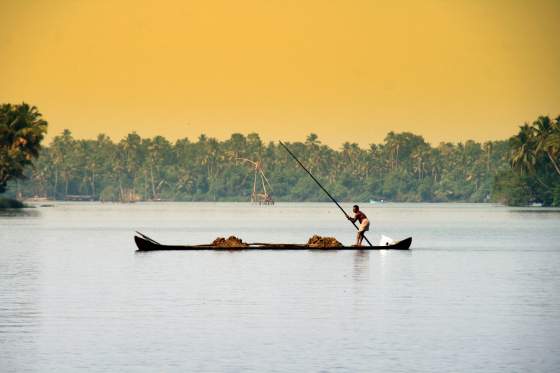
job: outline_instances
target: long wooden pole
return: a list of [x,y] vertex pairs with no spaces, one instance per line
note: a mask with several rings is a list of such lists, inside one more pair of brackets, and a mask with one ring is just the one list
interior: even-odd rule
[[[337,206],[347,218],[349,217],[347,213],[345,211],[329,192],[324,188],[321,184],[310,172],[299,160],[290,150],[283,142],[279,141],[280,144],[294,159],[305,171],[317,184],[327,195]],[[369,246],[373,246],[369,240],[365,236],[365,231],[364,233],[364,238],[369,245]],[[357,225],[353,221],[349,220],[355,228],[359,231],[359,229]]]

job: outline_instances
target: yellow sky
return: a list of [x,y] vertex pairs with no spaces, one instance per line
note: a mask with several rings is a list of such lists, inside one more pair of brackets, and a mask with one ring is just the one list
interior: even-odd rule
[[264,140],[301,140],[312,131],[326,144],[338,146],[346,140],[365,145],[382,140],[388,131],[411,131],[423,135],[429,142],[500,139],[513,135],[517,126],[542,114],[559,115],[560,107],[560,0],[352,1],[270,1],[214,1],[140,1],[57,1],[0,0],[0,102],[27,102],[37,106],[49,122],[49,139],[67,127],[79,138],[91,138],[102,132],[117,140],[132,130],[145,137],[161,134],[171,139],[186,137],[194,139],[201,133],[224,139],[234,132],[258,132]]

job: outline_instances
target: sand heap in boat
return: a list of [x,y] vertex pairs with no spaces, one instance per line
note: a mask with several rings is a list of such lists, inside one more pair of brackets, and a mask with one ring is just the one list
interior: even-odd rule
[[310,247],[317,248],[324,248],[341,247],[343,246],[336,238],[332,237],[324,237],[317,235],[313,235],[308,241],[307,245]]
[[226,239],[223,237],[219,237],[215,239],[212,243],[212,246],[228,248],[226,247],[248,247],[248,244],[244,243],[241,239],[234,236],[231,236]]

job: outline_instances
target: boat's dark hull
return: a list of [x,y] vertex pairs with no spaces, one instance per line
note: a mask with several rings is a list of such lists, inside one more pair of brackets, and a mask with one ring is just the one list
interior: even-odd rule
[[137,236],[135,236],[134,239],[139,251],[154,251],[177,250],[202,251],[204,250],[221,251],[257,250],[316,250],[329,251],[352,250],[409,250],[412,241],[412,237],[407,238],[396,243],[396,244],[384,246],[365,246],[359,247],[349,246],[330,248],[319,248],[309,247],[308,245],[288,244],[253,244],[247,247],[218,247],[210,245],[166,245],[158,244]]

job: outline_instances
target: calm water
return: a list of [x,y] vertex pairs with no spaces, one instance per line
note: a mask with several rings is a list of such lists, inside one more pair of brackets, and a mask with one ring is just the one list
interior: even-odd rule
[[220,235],[236,234],[247,241],[305,242],[311,234],[334,235],[346,244],[354,240],[354,230],[331,204],[279,204],[273,207],[258,207],[247,204],[171,203],[121,205],[86,203],[61,203],[51,207],[40,207],[21,213],[0,213],[0,372],[56,372],[105,371],[126,372],[247,371],[434,372],[551,372],[560,370],[560,210],[514,209],[496,206],[403,204],[369,205],[364,207],[374,227],[369,237],[378,241],[380,232],[397,239],[414,236],[412,252],[176,252],[134,253],[133,230],[141,231],[164,243],[205,243]]

